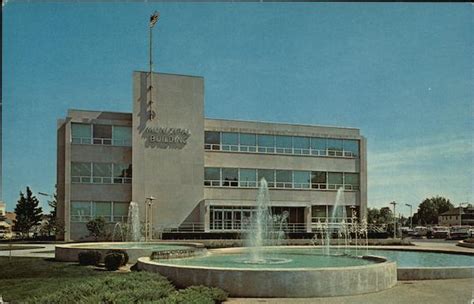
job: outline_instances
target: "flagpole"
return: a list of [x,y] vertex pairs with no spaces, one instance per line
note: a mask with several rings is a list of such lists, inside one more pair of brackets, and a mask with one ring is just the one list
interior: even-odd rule
[[149,82],[150,80],[149,89],[149,95],[150,97],[148,105],[149,109],[149,119],[152,120],[154,116],[152,105],[153,103],[152,93],[153,87],[153,74],[152,43],[152,30],[154,26],[157,22],[159,18],[159,12],[155,11],[151,17],[150,16],[149,33]]
[[153,84],[152,77],[153,71],[152,52],[152,30],[153,26],[154,25],[150,24],[149,29],[149,82],[150,80],[149,89],[149,94],[150,98],[149,102],[150,114],[149,119],[152,120],[152,102],[153,104],[152,97],[152,90]]

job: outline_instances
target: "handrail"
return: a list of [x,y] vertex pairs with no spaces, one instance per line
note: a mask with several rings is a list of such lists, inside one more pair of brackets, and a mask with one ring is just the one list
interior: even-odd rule
[[95,184],[129,184],[132,182],[132,178],[128,177],[112,177],[114,176],[100,177],[94,176],[90,175],[92,176],[71,176],[71,182],[74,183]]
[[351,151],[347,150],[326,149],[322,150],[322,149],[307,148],[283,147],[272,146],[270,147],[266,146],[262,146],[254,145],[256,146],[225,144],[212,144],[204,143],[204,149],[214,151],[237,152],[254,153],[273,154],[300,155],[325,156],[348,158],[357,158],[358,156]]
[[[357,185],[345,184],[337,184],[315,183],[277,182],[272,181],[268,183],[268,188],[273,189],[285,189],[312,190],[316,189],[321,190],[336,190],[344,187],[345,190],[350,191],[357,191],[361,188]],[[258,184],[257,181],[250,181],[210,180],[204,180],[204,186],[209,187],[236,188],[258,188]]]

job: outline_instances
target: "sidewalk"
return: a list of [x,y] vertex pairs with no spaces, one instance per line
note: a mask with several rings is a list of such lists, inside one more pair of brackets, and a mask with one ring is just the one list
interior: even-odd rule
[[413,303],[420,304],[470,304],[473,298],[474,284],[474,279],[458,279],[454,280],[440,280],[418,281],[408,281],[398,282],[395,287],[380,292],[360,295],[339,297],[319,298],[231,298],[225,303],[234,304],[240,303],[245,304],[260,304],[264,303],[273,304],[283,304],[287,303],[304,304],[372,304],[370,303],[399,304]]
[[[55,244],[37,244],[33,243],[23,244],[18,244],[16,243],[12,246],[18,247],[22,247],[39,246],[42,248],[30,249],[23,249],[25,250],[20,249],[12,250],[11,255],[13,257],[27,257],[50,258],[54,258]],[[10,251],[8,250],[0,250],[0,256],[10,256]],[[7,247],[8,244],[2,244],[2,248],[3,246]]]

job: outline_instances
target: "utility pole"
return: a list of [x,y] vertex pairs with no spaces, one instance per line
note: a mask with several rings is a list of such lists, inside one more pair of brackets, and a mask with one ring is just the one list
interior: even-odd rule
[[396,204],[398,204],[394,201],[390,202],[391,205],[393,205],[393,212],[394,218],[393,222],[394,226],[394,234],[393,238],[396,238]]
[[150,16],[149,31],[149,81],[150,83],[148,88],[149,92],[149,100],[148,104],[149,108],[149,119],[151,120],[154,118],[155,114],[152,107],[153,101],[152,95],[153,81],[153,69],[152,48],[152,30],[154,26],[158,21],[160,16],[159,12],[155,11],[151,17]]

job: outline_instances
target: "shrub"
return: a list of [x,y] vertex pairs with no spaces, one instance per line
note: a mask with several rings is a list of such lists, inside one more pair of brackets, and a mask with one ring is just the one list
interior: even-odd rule
[[159,299],[167,298],[175,292],[173,285],[165,278],[158,274],[146,272],[134,272],[132,273],[119,273],[109,274],[104,277],[84,280],[69,286],[63,287],[54,292],[45,294],[39,297],[31,297],[21,303],[49,303],[47,304],[78,303],[156,303]]
[[96,251],[86,251],[82,252],[79,252],[78,256],[78,260],[80,265],[92,265],[96,266],[99,264],[101,257],[101,256],[100,252]]
[[96,241],[100,238],[104,238],[106,235],[106,221],[102,217],[98,217],[89,221],[86,225],[87,229],[89,232],[89,236],[93,236]]
[[112,249],[108,251],[107,250],[106,255],[112,253],[117,253],[122,255],[123,257],[123,262],[122,266],[127,264],[129,261],[129,257],[126,251],[117,249]]
[[162,299],[157,303],[170,304],[208,304],[221,303],[227,300],[228,294],[224,291],[220,289],[216,288],[201,286],[192,286],[185,289],[175,292],[168,297]]
[[104,259],[105,267],[107,270],[112,271],[119,269],[120,267],[124,265],[124,255],[120,253],[110,253],[106,255]]

